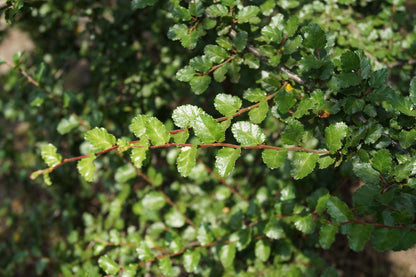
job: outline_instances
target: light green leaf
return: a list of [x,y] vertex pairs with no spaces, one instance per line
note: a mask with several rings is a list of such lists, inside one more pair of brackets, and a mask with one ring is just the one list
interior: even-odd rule
[[106,129],[97,127],[93,129],[88,131],[84,136],[85,140],[89,141],[93,148],[97,151],[101,151],[110,148],[114,145],[116,144],[116,139],[113,135],[108,133]]
[[327,41],[325,32],[323,31],[319,25],[314,23],[302,28],[304,39],[303,43],[304,42],[305,46],[312,48],[319,49],[323,49],[325,46]]
[[191,273],[196,271],[201,257],[200,252],[200,251],[197,247],[196,249],[190,250],[191,249],[186,250],[186,251],[183,256],[183,264],[186,271],[186,272]]
[[164,207],[166,203],[165,196],[164,198],[163,194],[157,191],[151,191],[145,195],[141,201],[142,204],[145,209],[150,209],[154,211],[157,211]]
[[182,147],[177,159],[177,165],[178,171],[183,177],[187,177],[190,173],[193,168],[195,167],[197,154],[197,145],[193,145],[192,147]]
[[218,151],[216,155],[215,168],[219,175],[225,178],[229,175],[234,168],[236,160],[238,159],[241,153],[241,148],[233,149],[235,148],[224,147]]
[[171,276],[172,274],[172,264],[171,260],[169,256],[164,256],[166,257],[160,258],[158,264],[159,262],[159,268],[161,272],[164,276]]
[[267,43],[271,43],[272,42],[276,43],[280,43],[282,39],[282,31],[277,28],[279,27],[267,25],[262,28],[261,33],[262,36],[258,38],[258,40],[263,41]]
[[257,15],[260,11],[260,8],[256,6],[250,5],[251,6],[246,6],[238,12],[236,17],[239,24],[249,22],[253,23],[257,23],[257,19],[258,19]]
[[287,157],[287,151],[284,147],[280,150],[266,149],[262,152],[262,157],[263,161],[268,167],[272,169],[279,168],[286,161]]
[[287,122],[287,126],[281,134],[281,139],[283,144],[290,145],[297,145],[300,141],[302,138],[304,134],[304,127],[302,123],[297,120],[293,119],[291,119]]
[[116,143],[118,147],[117,151],[121,153],[127,151],[129,148],[130,150],[130,141],[129,139],[125,137],[120,137],[122,138],[118,138]]
[[325,223],[321,225],[319,233],[319,242],[322,248],[325,249],[329,249],[332,244],[335,240],[335,236],[338,231],[338,227],[334,225]]
[[254,69],[258,69],[260,66],[260,59],[253,54],[251,53],[245,53],[244,56],[244,64],[248,66],[249,68]]
[[161,121],[154,117],[149,117],[146,121],[146,133],[151,141],[153,145],[162,145],[169,142],[170,138],[170,133],[167,131],[165,126]]
[[204,53],[209,60],[213,63],[219,64],[220,63],[224,61],[229,55],[226,50],[221,47],[217,45],[206,45],[204,49]]
[[101,256],[98,261],[99,267],[102,269],[107,273],[105,274],[115,274],[120,270],[120,266],[112,259],[107,255],[103,256]]
[[207,6],[206,12],[209,16],[216,17],[220,17],[227,16],[229,12],[227,7],[220,4],[215,4],[208,7]]
[[141,138],[145,138],[146,130],[146,122],[149,118],[149,116],[145,115],[136,115],[132,120],[130,125],[129,126],[130,131],[133,132],[136,137]]
[[334,123],[329,126],[325,128],[325,141],[330,150],[331,154],[335,153],[338,150],[342,147],[342,143],[341,140],[345,138],[348,132],[348,126],[343,122],[336,122],[338,123]]
[[226,269],[231,268],[232,268],[234,264],[234,260],[236,252],[236,248],[234,243],[230,243],[221,247],[219,254],[219,257],[222,264]]
[[54,145],[49,143],[42,148],[41,153],[42,158],[46,164],[50,167],[51,167],[58,164],[62,161],[62,157],[61,155],[57,153],[57,149]]
[[300,152],[296,152],[293,156],[292,165],[291,175],[296,179],[301,179],[305,177],[311,173],[314,169],[317,161],[318,161],[319,157],[319,155],[314,153]]
[[210,229],[206,224],[201,224],[197,231],[197,239],[201,245],[202,246],[207,245],[213,241],[214,239],[214,237],[211,230]]
[[192,91],[197,95],[199,95],[206,91],[206,90],[211,82],[211,77],[207,75],[203,76],[195,76],[191,79],[190,84]]
[[125,164],[117,169],[114,177],[115,177],[116,182],[120,183],[124,183],[133,178],[137,175],[137,174],[134,167],[130,164]]
[[136,249],[136,251],[140,260],[142,261],[146,261],[151,259],[155,257],[154,256],[151,250],[147,244],[145,240],[142,240],[139,244],[139,245]]
[[187,128],[191,127],[191,123],[196,119],[199,114],[205,113],[202,109],[196,106],[190,105],[183,105],[178,107],[173,111],[172,118],[176,126],[177,126],[181,128]]
[[239,97],[221,93],[219,95],[218,93],[214,100],[214,105],[217,111],[218,111],[225,116],[229,116],[233,114],[238,110],[240,109],[242,104],[242,100]]
[[416,130],[414,129],[412,129],[409,131],[402,130],[399,135],[399,142],[402,147],[407,148],[411,146],[416,143]]
[[84,178],[86,181],[91,182],[93,181],[95,168],[94,162],[95,156],[94,154],[90,154],[90,156],[86,158],[84,158],[78,161],[77,166],[78,169],[80,173]]
[[326,168],[335,162],[335,158],[328,156],[324,156],[326,157],[320,157],[320,159],[318,161],[319,165],[319,169],[323,169]]
[[195,75],[196,72],[195,71],[191,66],[185,66],[176,73],[176,77],[179,81],[186,82],[190,82]]
[[64,118],[60,121],[57,127],[57,130],[59,134],[63,135],[68,133],[73,129],[78,126],[79,126],[79,123],[77,119],[74,115],[70,115],[68,119]]
[[288,20],[284,29],[284,30],[288,37],[289,37],[293,36],[296,32],[299,26],[299,20],[297,16],[293,15],[288,19]]
[[348,207],[346,203],[342,201],[337,197],[335,196],[331,196],[328,201],[327,204],[328,212],[330,215],[333,221],[337,223],[345,222],[353,218],[353,216],[354,216],[352,212]]
[[256,258],[257,258],[263,262],[265,262],[269,259],[271,251],[270,243],[268,240],[260,239],[262,240],[258,240],[255,245],[255,254]]
[[149,142],[147,139],[140,141],[140,143],[134,145],[139,146],[143,146],[141,147],[133,147],[131,150],[131,154],[130,156],[133,163],[137,168],[141,168],[142,166],[143,161],[146,159],[146,153],[149,147]]
[[258,125],[245,121],[240,121],[233,124],[231,129],[234,137],[242,146],[253,146],[258,145],[263,143],[266,137],[265,136],[262,130]]
[[375,153],[371,161],[371,165],[376,169],[382,173],[385,174],[392,168],[393,164],[391,153],[386,149],[381,149]]
[[258,88],[254,89],[250,88],[245,91],[243,95],[243,98],[251,102],[258,102],[265,99],[267,95],[266,92]]
[[189,137],[189,133],[187,129],[183,130],[185,131],[174,133],[176,134],[171,134],[172,138],[173,137],[175,143],[177,143],[181,144],[186,143]]
[[247,41],[248,33],[244,31],[241,31],[237,33],[237,34],[233,39],[233,45],[237,52],[242,52],[245,48],[247,44]]
[[249,111],[249,115],[250,121],[256,124],[260,124],[266,117],[269,110],[269,108],[268,104],[265,100],[261,100],[259,104],[259,107],[254,108]]
[[165,223],[169,226],[173,228],[179,228],[183,227],[185,223],[185,219],[184,215],[177,210],[173,208],[171,208],[169,212],[164,215]]
[[315,229],[315,223],[311,213],[309,215],[302,217],[301,217],[294,222],[294,224],[297,230],[301,231],[302,233],[309,234],[313,233]]
[[373,227],[372,225],[367,225],[357,224],[353,223],[348,226],[347,235],[350,249],[351,249],[356,252],[360,252],[363,251],[365,244],[370,238]]
[[43,173],[43,178],[44,182],[47,186],[51,186],[52,184],[52,182],[50,178],[49,173],[48,171],[47,171]]
[[192,126],[196,136],[200,139],[202,143],[206,143],[221,142],[225,139],[225,135],[219,122],[218,122],[211,116],[205,113],[200,113],[192,122]]
[[226,79],[226,75],[228,71],[228,64],[223,64],[214,70],[213,75],[215,81],[220,83],[224,81]]
[[270,220],[266,225],[264,230],[264,234],[269,238],[277,240],[278,239],[280,239],[286,236],[285,232],[281,224],[277,219],[273,217]]

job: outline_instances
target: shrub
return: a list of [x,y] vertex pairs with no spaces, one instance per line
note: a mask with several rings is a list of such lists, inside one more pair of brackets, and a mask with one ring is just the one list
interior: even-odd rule
[[[30,34],[37,47],[29,56],[18,52],[12,61],[4,61],[12,70],[3,78],[5,86],[0,101],[4,121],[3,134],[14,123],[29,123],[24,140],[10,133],[3,141],[0,152],[4,159],[1,175],[9,184],[17,183],[22,192],[8,188],[8,193],[25,204],[24,214],[16,208],[16,202],[1,204],[6,229],[1,236],[13,235],[1,244],[1,273],[5,275],[24,274],[35,270],[38,275],[88,276],[113,275],[133,276],[146,274],[177,276],[192,273],[199,276],[229,275],[250,276],[337,276],[337,269],[326,264],[320,253],[331,246],[340,235],[347,237],[350,249],[360,253],[368,242],[377,251],[408,249],[416,243],[415,211],[416,207],[415,127],[416,81],[414,74],[416,42],[414,18],[406,13],[403,1],[356,1],[352,0],[298,1],[171,1],[138,0],[126,1],[33,1],[7,0],[4,7],[6,19]],[[33,193],[44,194],[37,203]]]

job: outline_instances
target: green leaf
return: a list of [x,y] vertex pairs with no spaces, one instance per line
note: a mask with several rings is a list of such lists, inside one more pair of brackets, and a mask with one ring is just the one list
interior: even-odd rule
[[277,240],[278,239],[284,238],[286,235],[284,230],[281,224],[277,219],[273,217],[270,220],[266,225],[264,230],[264,234],[269,238]]
[[335,162],[336,159],[332,157],[328,156],[324,156],[326,157],[320,157],[320,159],[318,161],[319,165],[319,169],[324,169],[326,168]]
[[297,152],[293,155],[291,175],[295,178],[293,179],[301,179],[305,177],[311,173],[314,169],[316,165],[316,163],[319,159],[319,155],[314,153],[301,152]]
[[373,168],[372,167],[369,163],[363,163],[357,161],[353,162],[353,173],[363,181],[367,183],[377,184],[379,182],[380,174],[380,173]]
[[189,33],[188,27],[184,24],[176,24],[171,27],[170,27],[167,35],[169,39],[174,40],[180,40],[182,45],[186,48],[192,49],[196,46],[198,37],[196,31]]
[[240,109],[242,104],[242,100],[239,97],[221,93],[219,95],[218,93],[214,100],[214,105],[217,111],[218,111],[225,116],[229,116],[233,114],[238,110]]
[[78,161],[77,166],[78,169],[80,173],[84,178],[86,181],[91,182],[93,181],[95,168],[94,162],[95,156],[94,154],[90,154],[90,156],[86,158],[84,158]]
[[106,272],[106,274],[115,274],[120,270],[120,266],[112,259],[107,255],[103,256],[101,256],[98,261],[98,266]]
[[297,16],[292,15],[288,20],[284,29],[284,30],[288,37],[289,37],[293,36],[296,32],[299,26],[299,20]]
[[233,124],[231,129],[234,137],[242,146],[255,146],[263,143],[266,137],[265,136],[262,130],[258,125],[245,121],[240,121]]
[[399,229],[381,228],[374,228],[374,229],[371,235],[371,241],[373,248],[380,252],[392,249],[400,242],[401,236],[403,232],[403,231]]
[[402,130],[399,135],[399,142],[401,146],[405,148],[409,148],[411,146],[416,143],[416,130],[414,129],[412,129],[409,131]]
[[146,130],[146,121],[148,120],[149,116],[145,115],[136,115],[132,120],[130,125],[129,126],[130,131],[133,132],[136,137],[141,138],[145,138]]
[[95,151],[101,151],[112,147],[112,146],[116,144],[116,139],[113,135],[108,133],[106,129],[97,127],[93,129],[88,131],[84,136],[85,140],[89,141]]
[[191,66],[185,66],[185,67],[176,72],[176,77],[179,81],[186,82],[190,82],[195,75],[196,72],[195,71]]
[[213,63],[214,63],[218,64],[222,62],[227,58],[229,57],[229,55],[226,50],[219,46],[215,45],[208,45],[204,47],[204,52],[207,58]]
[[141,201],[142,204],[145,209],[151,209],[149,210],[157,211],[161,209],[165,206],[166,202],[165,198],[162,193],[161,193],[157,191],[151,191],[145,195]]
[[191,15],[197,17],[201,17],[203,15],[204,11],[204,6],[202,1],[200,0],[195,0],[189,3],[189,10]]
[[78,126],[79,126],[79,123],[77,119],[74,115],[70,115],[68,119],[64,118],[60,121],[57,127],[57,130],[59,134],[63,135],[68,133],[73,129]]
[[258,240],[255,245],[255,255],[260,261],[265,262],[269,259],[271,252],[270,242],[268,240],[262,239],[260,240]]
[[147,244],[145,240],[142,240],[139,244],[139,245],[136,249],[136,251],[140,260],[142,261],[146,261],[151,259],[155,257],[154,256],[152,252]]
[[341,140],[345,138],[348,132],[348,126],[343,122],[336,122],[338,123],[334,123],[329,126],[325,128],[325,141],[330,150],[331,154],[335,153],[338,150],[342,147],[342,143]]
[[199,95],[206,91],[209,86],[211,82],[211,77],[207,75],[203,76],[197,76],[193,77],[191,81],[190,80],[190,85],[193,92],[197,95]]
[[125,183],[129,180],[135,177],[136,177],[137,174],[134,167],[130,164],[125,164],[117,169],[115,174],[114,177],[117,183]]
[[337,223],[345,222],[353,218],[353,214],[351,210],[350,210],[345,202],[341,201],[338,197],[334,196],[331,196],[328,201],[327,204],[328,212],[330,215],[333,221]]
[[373,227],[372,225],[367,225],[357,224],[353,223],[348,226],[347,235],[350,249],[351,249],[356,252],[360,252],[363,251],[365,244],[370,238]]
[[244,31],[241,31],[237,33],[237,34],[233,39],[233,45],[235,49],[239,52],[242,52],[245,48],[247,44],[247,41],[248,33]]
[[302,233],[309,234],[313,233],[315,229],[315,222],[311,214],[308,215],[303,217],[301,217],[294,222],[294,224],[297,230],[301,231]]
[[339,271],[335,268],[333,267],[329,267],[322,271],[322,272],[320,276],[321,277],[339,277],[338,272]]
[[249,117],[251,122],[258,124],[262,122],[266,117],[269,110],[269,108],[268,103],[264,100],[263,100],[259,102],[259,107],[254,108],[249,111]]
[[197,231],[197,239],[201,245],[202,246],[210,244],[214,239],[214,237],[211,230],[210,229],[206,224],[201,224]]
[[206,73],[211,69],[212,65],[212,63],[207,56],[203,55],[205,56],[197,56],[193,58],[189,61],[190,66],[196,70],[197,71],[202,73]]
[[225,74],[227,74],[228,70],[228,64],[222,64],[224,65],[220,66],[214,70],[213,75],[215,81],[220,83],[223,82],[226,78]]
[[210,6],[205,10],[208,15],[214,17],[220,17],[227,16],[229,12],[227,7],[220,4],[215,4]]
[[352,51],[346,51],[348,52],[344,52],[341,56],[341,65],[343,70],[345,71],[358,70],[360,67],[360,60],[357,54]]
[[336,235],[338,231],[338,227],[332,224],[326,223],[325,223],[321,225],[319,233],[319,242],[322,248],[325,249],[329,249],[332,244],[335,240],[335,235]]
[[243,95],[243,98],[251,102],[258,102],[265,99],[267,95],[266,92],[258,88],[254,89],[250,88],[245,91]]
[[281,139],[283,144],[290,145],[297,145],[300,141],[302,138],[304,134],[304,127],[300,121],[294,119],[290,119],[287,123],[286,127],[284,130],[281,134]]
[[168,143],[170,139],[170,133],[167,131],[165,126],[161,121],[154,117],[149,117],[146,121],[145,126],[146,124],[146,133],[151,141],[153,145],[162,145]]
[[198,115],[205,113],[202,109],[196,106],[190,105],[183,105],[178,107],[173,111],[172,118],[176,126],[180,128],[187,128],[191,127],[191,123],[198,117]]
[[319,25],[314,23],[302,28],[302,30],[304,38],[304,45],[311,48],[319,49],[323,49],[325,46],[327,41],[325,32],[323,31]]
[[387,68],[383,68],[372,73],[371,77],[369,81],[369,85],[372,87],[377,88],[382,86],[386,84],[389,72],[389,69]]
[[192,125],[194,131],[196,136],[200,139],[202,143],[206,143],[221,142],[225,139],[225,135],[219,122],[217,121],[211,116],[205,113],[201,113],[193,120]]
[[260,8],[256,6],[250,5],[251,6],[246,6],[238,12],[236,18],[238,23],[240,24],[248,22],[256,24],[258,20],[257,14],[260,12]]
[[391,154],[388,149],[381,149],[375,153],[372,160],[371,161],[371,165],[376,169],[382,173],[385,174],[389,172],[393,165]]
[[379,205],[376,201],[377,198],[380,193],[381,188],[377,185],[373,184],[367,184],[365,185],[360,187],[353,195],[353,206],[357,209],[357,213],[366,215],[367,214],[371,214],[375,212],[379,209]]
[[187,177],[190,173],[193,168],[195,167],[197,154],[197,147],[198,146],[194,145],[191,147],[182,147],[177,159],[177,165],[178,171],[183,177]]
[[285,114],[295,105],[297,101],[292,92],[284,90],[282,90],[278,92],[274,99],[275,102],[279,111],[283,114]]
[[41,153],[42,158],[46,164],[50,167],[54,167],[53,166],[58,164],[62,161],[62,157],[61,155],[57,153],[57,148],[53,145],[49,143],[42,148]]
[[252,228],[245,228],[247,229],[243,229],[231,235],[230,238],[231,241],[235,241],[238,251],[242,251],[243,250],[250,244],[252,236]]
[[271,43],[272,42],[276,43],[280,43],[282,39],[282,31],[277,28],[276,26],[272,26],[268,25],[269,26],[264,26],[261,31],[261,35],[263,35],[259,38],[258,39],[267,43]]
[[410,83],[409,90],[409,97],[410,101],[414,104],[416,104],[416,76],[414,76],[411,81]]
[[158,260],[159,266],[159,268],[161,272],[164,276],[171,276],[172,274],[172,265],[171,258],[168,256],[166,256]]
[[185,219],[184,215],[177,210],[178,209],[171,208],[168,213],[165,214],[164,217],[166,225],[167,225],[173,228],[179,228],[183,227],[185,223]]
[[196,271],[197,270],[200,259],[201,258],[200,251],[197,247],[196,249],[190,250],[191,249],[186,250],[186,251],[183,256],[183,265],[186,272],[191,273]]
[[228,176],[234,168],[236,160],[238,159],[241,153],[241,148],[233,149],[235,148],[224,147],[218,151],[216,155],[215,168],[219,175],[224,178]]
[[139,146],[143,146],[141,147],[133,147],[131,150],[131,154],[130,156],[133,163],[135,167],[139,168],[143,167],[142,166],[143,161],[146,159],[146,153],[149,147],[149,142],[146,138],[145,140],[140,141],[140,143],[134,145]]
[[117,139],[117,141],[116,143],[118,147],[117,151],[121,153],[127,151],[129,148],[130,150],[130,140],[128,138],[124,137]]
[[244,64],[248,66],[251,69],[258,69],[260,66],[260,59],[253,54],[251,53],[245,53],[244,56]]
[[286,161],[287,157],[287,151],[285,148],[281,148],[283,149],[279,150],[267,149],[263,150],[262,155],[263,162],[271,169],[279,168]]
[[219,257],[222,264],[226,269],[231,268],[232,268],[234,264],[234,260],[236,252],[236,248],[234,243],[230,243],[221,247],[219,254]]
[[361,81],[361,79],[356,73],[352,72],[343,72],[339,74],[337,78],[338,84],[340,88],[347,88],[353,86],[357,86]]

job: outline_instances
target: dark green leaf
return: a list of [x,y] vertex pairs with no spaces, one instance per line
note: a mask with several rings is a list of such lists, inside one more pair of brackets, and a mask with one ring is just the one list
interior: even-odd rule
[[409,90],[409,97],[410,101],[414,104],[416,104],[416,76],[414,76],[411,81],[410,83]]
[[356,161],[353,164],[353,170],[354,174],[362,180],[367,183],[377,184],[379,182],[380,174],[379,172],[372,168],[372,166],[368,163],[363,163]]
[[250,5],[251,6],[246,6],[238,12],[236,17],[239,24],[248,22],[256,24],[259,20],[257,16],[257,15],[260,11],[260,8],[256,6]]
[[272,218],[267,224],[265,227],[264,232],[267,237],[273,239],[280,239],[286,236],[285,232],[281,224],[276,218]]
[[346,51],[348,52],[344,52],[341,57],[341,61],[342,69],[345,71],[358,70],[360,67],[360,60],[357,54],[352,51]]
[[384,68],[373,72],[369,81],[369,85],[376,88],[381,87],[381,86],[386,84],[389,71],[387,68]]
[[327,223],[321,225],[319,233],[319,242],[322,248],[325,249],[329,249],[332,244],[335,240],[335,235],[336,235],[338,231],[338,227],[335,225]]
[[262,122],[266,117],[269,110],[269,107],[267,102],[263,100],[264,101],[260,101],[259,105],[260,106],[249,111],[249,117],[251,122],[258,124]]
[[197,71],[202,73],[206,73],[211,69],[212,65],[212,63],[207,56],[203,55],[205,56],[197,56],[193,58],[189,61],[190,66],[196,70]]
[[398,229],[380,228],[375,228],[373,232],[372,231],[371,240],[372,246],[378,251],[385,251],[391,249],[392,249],[400,242],[402,230]]
[[304,42],[305,46],[317,49],[323,49],[325,46],[327,41],[326,39],[326,35],[325,33],[318,24],[311,24],[301,29],[303,33],[304,38]]
[[294,106],[297,101],[292,92],[290,91],[284,90],[282,90],[278,92],[274,99],[275,102],[279,111],[283,114],[285,114]]
[[353,206],[358,209],[357,210],[359,214],[371,214],[375,212],[376,212],[380,205],[375,202],[377,198],[377,197],[380,193],[381,188],[378,185],[374,184],[367,184],[365,185],[360,187],[353,195]]
[[308,215],[303,217],[301,217],[294,222],[294,224],[297,230],[301,231],[302,233],[309,234],[313,233],[315,229],[315,222],[311,214]]
[[266,92],[258,88],[254,89],[250,89],[252,88],[248,89],[244,92],[243,98],[251,102],[258,102],[265,99],[267,95]]
[[361,79],[356,73],[352,72],[343,72],[339,74],[337,78],[338,84],[340,87],[341,88],[347,88],[353,86],[357,86],[361,81]]
[[191,66],[185,66],[185,67],[181,69],[176,73],[176,77],[179,81],[186,82],[190,82],[195,75],[196,72],[195,71]]
[[373,227],[372,225],[368,225],[356,224],[354,223],[350,225],[348,227],[347,235],[350,249],[351,249],[356,252],[361,252],[364,248],[365,244],[370,238]]
[[247,32],[243,31],[239,32],[238,32],[236,36],[233,39],[233,47],[239,52],[243,51],[247,44],[247,38],[248,36]]
[[292,145],[297,145],[300,141],[302,138],[304,134],[304,127],[300,121],[294,119],[290,119],[287,124],[285,129],[284,130],[281,134],[281,139],[283,144]]
[[160,192],[156,191],[151,191],[144,196],[142,200],[142,204],[145,209],[149,209],[157,211],[164,207],[166,203],[165,197]]
[[337,223],[345,222],[353,218],[353,214],[351,210],[350,210],[345,202],[341,201],[338,197],[334,196],[331,196],[328,201],[327,204],[328,212],[330,215],[333,221]]
[[262,36],[258,38],[258,40],[263,41],[267,43],[271,43],[272,42],[276,43],[280,43],[282,39],[282,31],[277,28],[276,26],[271,26],[269,25],[262,28],[261,33]]
[[293,36],[296,32],[299,26],[299,20],[297,16],[292,15],[287,22],[284,30],[287,36],[289,37]]
[[219,46],[215,45],[208,45],[204,47],[204,52],[206,56],[212,63],[216,63],[218,64],[224,61],[229,55],[226,50]]
[[414,129],[412,129],[409,131],[402,130],[399,135],[399,142],[402,147],[407,148],[411,146],[416,143],[416,130]]

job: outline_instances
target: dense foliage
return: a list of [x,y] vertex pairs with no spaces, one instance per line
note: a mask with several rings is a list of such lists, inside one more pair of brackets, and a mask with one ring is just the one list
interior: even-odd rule
[[350,249],[360,253],[367,243],[378,251],[407,249],[416,244],[416,129],[416,80],[415,76],[416,20],[406,12],[402,1],[341,0],[301,1],[282,0],[160,1],[153,0],[83,1],[7,1],[2,9],[9,23],[28,32],[37,46],[30,54],[16,53],[12,61],[2,61],[10,67],[10,72],[1,78],[4,84],[0,99],[2,141],[0,179],[10,185],[3,189],[8,197],[1,205],[0,274],[9,276],[34,272],[39,275],[84,276],[120,275],[125,276],[159,275],[176,276],[192,273],[196,276],[337,276],[337,269],[327,264],[320,255],[322,249],[329,249],[339,235],[346,236]]

